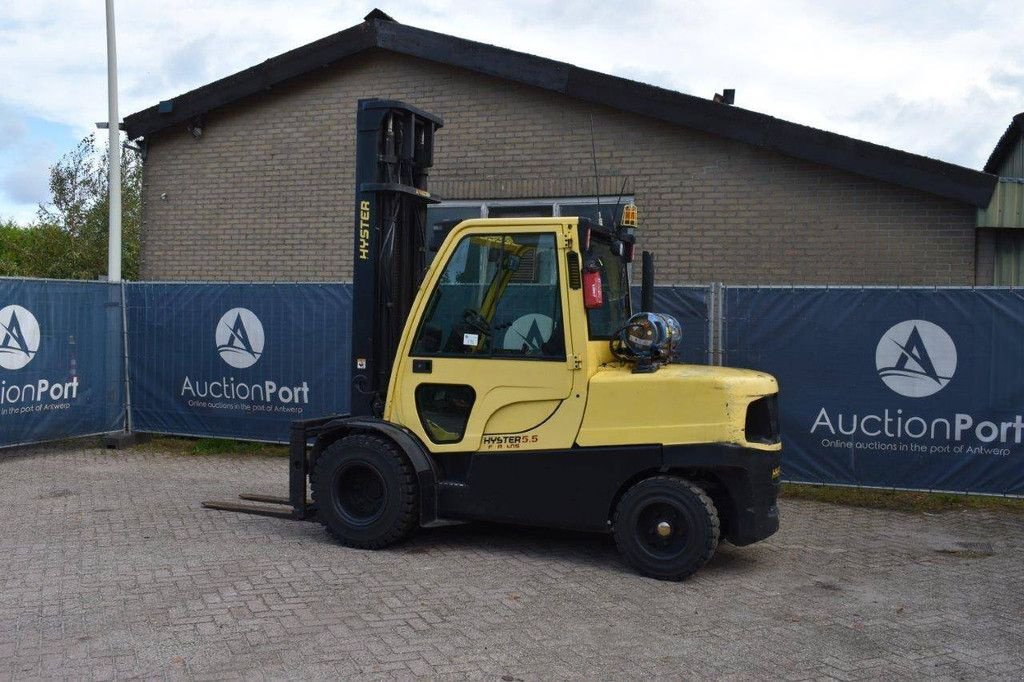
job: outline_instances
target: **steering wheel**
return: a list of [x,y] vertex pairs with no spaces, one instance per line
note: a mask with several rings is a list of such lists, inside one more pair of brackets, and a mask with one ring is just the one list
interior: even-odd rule
[[491,335],[491,330],[489,322],[476,310],[470,308],[466,308],[463,313],[463,319],[465,323],[483,335]]

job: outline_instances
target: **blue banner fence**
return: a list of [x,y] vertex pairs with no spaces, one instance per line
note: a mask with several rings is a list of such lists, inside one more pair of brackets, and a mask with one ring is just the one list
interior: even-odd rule
[[351,284],[130,283],[126,287],[127,353],[132,402],[132,429],[139,432],[287,442],[290,421],[346,412],[349,402],[351,319]]
[[[1016,289],[930,289],[866,287],[743,287],[712,285],[656,287],[655,308],[679,318],[684,332],[676,361],[740,366],[768,371],[780,379],[785,481],[1024,495],[1024,361],[1024,291]],[[0,279],[0,447],[125,430],[140,432],[286,442],[291,420],[345,412],[349,406],[351,285],[346,283],[273,284],[205,283],[106,283]]]
[[909,489],[1024,495],[1024,289],[785,287],[724,287],[722,323],[724,363],[768,371],[779,380],[784,479],[789,481]]
[[126,404],[124,372],[122,286],[100,282],[65,281],[0,278],[0,446],[19,445],[122,430],[125,426]]

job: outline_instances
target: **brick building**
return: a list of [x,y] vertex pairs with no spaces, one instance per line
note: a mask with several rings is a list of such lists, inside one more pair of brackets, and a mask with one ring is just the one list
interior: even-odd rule
[[[429,187],[446,200],[431,217],[594,214],[597,192],[607,208],[622,193],[640,206],[643,246],[657,252],[659,283],[727,282],[736,283],[966,285],[991,283],[992,269],[977,248],[976,214],[992,197],[996,176],[780,120],[766,115],[520,53],[402,25],[376,10],[361,24],[125,118],[127,133],[145,148],[142,271],[144,279],[290,281],[343,280],[351,278],[356,104],[361,97],[396,98],[443,117]],[[595,188],[592,129],[599,176]]]

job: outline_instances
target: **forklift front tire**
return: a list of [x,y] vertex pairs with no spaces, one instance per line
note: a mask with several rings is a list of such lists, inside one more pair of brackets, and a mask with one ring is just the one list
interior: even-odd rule
[[367,549],[379,549],[398,542],[407,537],[418,524],[418,493],[414,471],[406,456],[388,439],[377,435],[358,433],[337,440],[324,451],[317,460],[313,477],[312,492],[319,519],[329,533],[346,546]]
[[663,580],[682,580],[696,572],[713,556],[718,544],[720,533],[720,520],[715,505],[703,490],[687,480],[673,476],[657,476],[637,482],[624,494],[616,508],[613,530],[616,545],[626,561],[643,575]]

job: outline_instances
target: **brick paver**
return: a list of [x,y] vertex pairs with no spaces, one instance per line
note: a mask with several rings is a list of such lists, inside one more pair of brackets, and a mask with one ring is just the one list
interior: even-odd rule
[[831,678],[845,680],[902,676],[948,678],[1021,678],[1024,657],[1024,516],[979,512],[915,515],[788,501],[782,504],[782,530],[768,541],[748,548],[722,547],[711,564],[685,584],[664,583],[640,577],[621,565],[610,538],[478,524],[427,530],[397,549],[371,553],[338,547],[318,525],[204,510],[201,499],[227,498],[244,489],[284,493],[286,461],[278,458],[204,457],[63,447],[0,454],[0,680],[63,677],[102,679],[143,676],[208,679],[444,676],[499,679],[660,677]]

